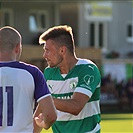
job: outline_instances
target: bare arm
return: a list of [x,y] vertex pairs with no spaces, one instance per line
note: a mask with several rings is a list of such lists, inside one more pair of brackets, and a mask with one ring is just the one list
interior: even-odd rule
[[43,99],[39,101],[38,106],[34,114],[34,133],[40,133],[42,129],[42,128],[49,129],[51,126],[56,120],[57,116],[55,107],[52,99],[51,96],[47,96],[49,97],[43,98]]
[[74,115],[78,115],[88,101],[89,99],[90,98],[86,95],[81,93],[75,92],[73,95],[72,99],[59,99],[53,98],[54,102],[55,105],[58,110],[65,112],[70,113]]
[[34,126],[34,133],[40,133],[42,131],[42,127],[40,127],[36,124],[35,119],[35,117],[38,117],[41,112],[41,109],[39,107],[39,105],[38,105],[34,113],[34,118],[33,116],[34,119],[33,120],[34,124],[33,122]]

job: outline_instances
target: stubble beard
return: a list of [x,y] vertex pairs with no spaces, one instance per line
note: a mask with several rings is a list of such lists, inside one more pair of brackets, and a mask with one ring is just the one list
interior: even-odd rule
[[50,61],[51,62],[47,62],[49,67],[53,68],[54,67],[60,67],[63,60],[63,57],[59,56],[58,55],[56,62],[57,63],[53,63]]

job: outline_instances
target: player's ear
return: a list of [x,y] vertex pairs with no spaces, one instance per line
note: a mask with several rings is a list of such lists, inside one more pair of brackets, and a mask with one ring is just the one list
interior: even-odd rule
[[66,53],[66,48],[67,47],[63,46],[61,47],[60,48],[60,52],[62,55]]
[[20,52],[21,46],[20,44],[17,44],[15,48],[15,52],[16,54]]

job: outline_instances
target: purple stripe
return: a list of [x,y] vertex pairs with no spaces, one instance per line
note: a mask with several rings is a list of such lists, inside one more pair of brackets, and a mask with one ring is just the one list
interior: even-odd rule
[[7,104],[7,126],[12,126],[13,124],[13,87],[12,86],[8,86],[6,87],[7,97],[7,101],[8,99]]
[[1,86],[0,89],[0,126],[2,126],[2,120],[3,116],[2,118],[3,106],[3,91]]

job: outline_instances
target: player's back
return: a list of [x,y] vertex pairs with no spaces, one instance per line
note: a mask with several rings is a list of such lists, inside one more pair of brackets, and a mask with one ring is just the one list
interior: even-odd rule
[[17,62],[6,62],[4,63],[0,63],[0,132],[4,133],[5,132],[23,132],[28,133],[33,132],[33,109],[35,85],[34,72],[35,72],[34,67],[31,66],[23,63]]

